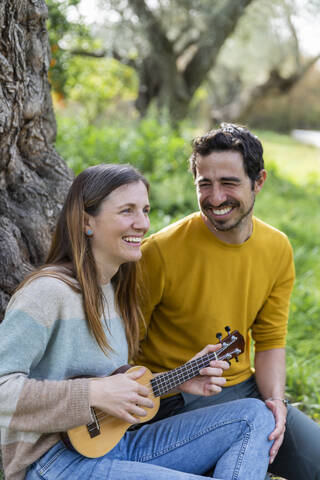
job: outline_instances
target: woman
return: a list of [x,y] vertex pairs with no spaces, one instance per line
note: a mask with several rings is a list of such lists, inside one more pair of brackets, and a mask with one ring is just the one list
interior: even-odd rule
[[[152,405],[147,387],[136,382],[145,373],[143,368],[131,373],[108,376],[132,357],[138,348],[138,325],[140,313],[136,300],[135,263],[141,256],[140,249],[142,238],[149,228],[148,183],[139,172],[127,165],[98,165],[83,171],[73,182],[59,218],[46,263],[23,282],[9,303],[4,321],[0,326],[0,427],[4,466],[7,480],[107,479],[114,480],[175,479],[186,480],[197,479],[215,465],[215,476],[220,479],[262,480],[267,469],[270,444],[267,438],[274,426],[272,413],[258,399],[242,400],[181,415],[128,431],[110,452],[99,458],[87,458],[67,448],[61,440],[60,432],[92,423],[92,406],[132,424],[138,423],[136,416],[143,417]],[[226,362],[217,362],[200,372],[204,375],[193,380],[201,383],[204,391],[217,392],[224,381],[221,376]],[[209,346],[201,352],[213,351],[217,347]]]

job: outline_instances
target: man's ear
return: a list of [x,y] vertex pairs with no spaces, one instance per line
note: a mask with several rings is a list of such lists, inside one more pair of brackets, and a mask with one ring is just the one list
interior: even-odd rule
[[267,177],[267,173],[265,169],[263,169],[260,171],[260,175],[259,178],[255,181],[254,188],[254,192],[255,194],[259,193],[262,188]]

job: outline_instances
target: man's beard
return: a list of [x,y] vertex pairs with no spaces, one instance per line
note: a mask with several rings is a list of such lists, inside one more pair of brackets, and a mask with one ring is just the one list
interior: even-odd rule
[[[201,208],[202,211],[214,228],[215,230],[220,231],[230,231],[237,228],[249,215],[252,211],[254,207],[255,200],[255,196],[253,196],[253,200],[251,205],[245,213],[237,220],[232,224],[228,225],[228,222],[226,222],[222,219],[220,224],[218,220],[213,220],[210,216],[206,214],[206,208],[213,208],[210,203],[205,203]],[[219,206],[221,208],[230,206],[235,207],[233,206],[237,207],[241,204],[227,201]]]

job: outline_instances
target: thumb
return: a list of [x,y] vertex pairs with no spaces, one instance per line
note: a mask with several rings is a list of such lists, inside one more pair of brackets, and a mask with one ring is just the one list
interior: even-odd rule
[[274,412],[275,406],[275,402],[271,401],[273,400],[268,399],[266,401],[265,399],[265,403],[268,408],[273,412]]

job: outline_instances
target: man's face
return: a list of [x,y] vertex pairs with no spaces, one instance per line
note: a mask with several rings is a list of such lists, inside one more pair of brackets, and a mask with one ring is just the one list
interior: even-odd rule
[[255,196],[262,187],[267,173],[262,169],[260,180],[256,181],[253,187],[250,179],[244,170],[243,163],[243,159],[241,153],[237,151],[222,151],[220,152],[213,152],[206,156],[202,156],[198,155],[196,163],[197,171],[196,182],[198,200],[199,206],[204,216],[204,220],[209,229],[219,237],[226,241],[230,240],[230,243],[240,243],[246,240],[251,234],[252,222],[252,212],[255,200]]

